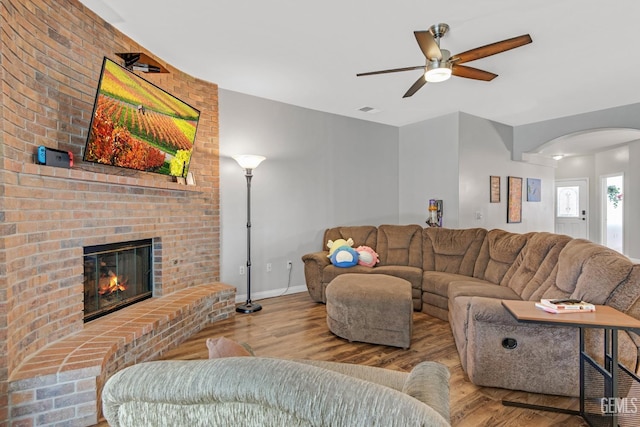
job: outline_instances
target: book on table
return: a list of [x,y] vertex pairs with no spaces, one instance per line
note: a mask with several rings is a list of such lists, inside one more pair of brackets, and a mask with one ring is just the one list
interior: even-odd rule
[[576,299],[542,299],[534,305],[539,308],[552,313],[569,313],[586,312],[595,311],[595,305],[587,302]]

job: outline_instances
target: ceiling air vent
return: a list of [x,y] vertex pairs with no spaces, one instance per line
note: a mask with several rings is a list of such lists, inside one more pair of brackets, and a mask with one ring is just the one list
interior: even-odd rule
[[380,110],[372,107],[366,106],[360,108],[357,110],[365,113],[369,113],[371,114],[380,112]]

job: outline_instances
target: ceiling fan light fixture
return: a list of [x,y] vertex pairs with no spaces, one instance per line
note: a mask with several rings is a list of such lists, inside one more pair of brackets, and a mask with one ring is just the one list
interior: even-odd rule
[[425,74],[425,79],[427,82],[434,83],[442,82],[448,80],[451,76],[452,73],[451,64],[447,62],[435,61],[430,61],[427,67]]

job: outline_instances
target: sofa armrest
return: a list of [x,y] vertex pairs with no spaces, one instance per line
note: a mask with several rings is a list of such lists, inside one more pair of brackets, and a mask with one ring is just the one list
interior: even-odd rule
[[352,377],[382,385],[404,393],[420,401],[435,410],[446,420],[450,423],[450,388],[449,383],[450,373],[447,367],[440,363],[429,361],[420,363],[413,368],[410,373],[403,372],[377,367],[346,363],[303,359],[294,359],[295,362],[312,365],[344,374]]
[[469,305],[469,322],[474,321],[479,321],[489,323],[494,323],[504,325],[517,325],[521,322],[517,321],[502,304],[502,299],[479,296],[477,297],[473,297]]
[[328,251],[321,251],[303,255],[302,260],[304,264],[304,274],[308,291],[312,299],[317,302],[326,302],[322,282],[323,272],[324,268],[330,264],[330,260],[328,257]]
[[444,417],[450,423],[449,381],[450,373],[448,369],[445,365],[435,362],[422,362],[414,367],[406,380],[402,391],[424,403]]

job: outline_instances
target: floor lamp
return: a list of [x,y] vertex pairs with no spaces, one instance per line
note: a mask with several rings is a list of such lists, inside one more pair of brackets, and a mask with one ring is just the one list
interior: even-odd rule
[[243,313],[252,313],[262,309],[261,305],[252,302],[251,299],[251,208],[251,187],[252,171],[266,158],[262,156],[252,155],[237,155],[232,158],[245,170],[245,174],[247,186],[247,221],[246,225],[247,233],[247,259],[246,264],[247,286],[247,291],[246,302],[236,307],[236,312]]

